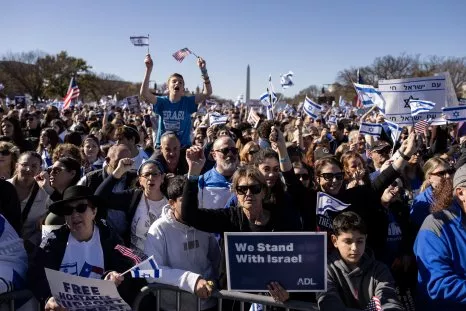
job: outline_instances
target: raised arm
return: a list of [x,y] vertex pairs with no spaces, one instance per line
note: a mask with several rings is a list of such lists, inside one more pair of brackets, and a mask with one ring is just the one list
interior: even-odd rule
[[272,147],[272,149],[278,153],[279,157],[280,164],[280,168],[282,172],[287,172],[291,170],[292,169],[292,165],[287,151],[285,139],[282,133],[278,127],[274,126],[272,126],[271,131],[271,133],[269,137]]
[[149,83],[150,77],[153,67],[153,62],[151,58],[150,54],[147,54],[145,58],[144,62],[146,66],[146,70],[143,82],[141,86],[140,92],[140,96],[144,98],[145,100],[154,105],[156,104],[157,98],[157,97],[150,92],[149,87]]
[[195,95],[195,103],[198,104],[202,102],[209,96],[212,94],[212,88],[211,84],[210,79],[207,72],[205,60],[200,57],[198,57],[197,62],[197,64],[201,71],[203,82],[203,89],[202,93]]

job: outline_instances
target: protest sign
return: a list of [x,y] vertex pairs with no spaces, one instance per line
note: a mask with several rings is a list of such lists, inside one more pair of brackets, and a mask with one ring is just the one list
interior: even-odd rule
[[325,291],[327,282],[327,260],[326,256],[327,246],[327,237],[325,232],[241,232],[230,233],[226,232],[225,237],[225,243],[228,289],[237,291],[260,292],[267,291],[267,285],[273,281],[278,281],[288,292],[308,292]]
[[64,307],[69,311],[83,311],[87,310],[102,311],[131,311],[130,307],[118,294],[115,284],[111,281],[80,277],[46,268],[45,270],[52,294],[58,304]]
[[[403,79],[383,80],[379,80],[379,90],[385,100],[385,115],[386,119],[401,125],[410,125],[420,120],[424,120],[440,118],[442,113],[441,108],[447,106],[447,94],[449,89],[447,85],[447,79],[445,75],[439,74],[439,75],[430,77],[410,78]],[[410,100],[426,100],[436,103],[435,107],[428,112],[422,113],[415,116],[411,116],[411,109],[409,104]]]

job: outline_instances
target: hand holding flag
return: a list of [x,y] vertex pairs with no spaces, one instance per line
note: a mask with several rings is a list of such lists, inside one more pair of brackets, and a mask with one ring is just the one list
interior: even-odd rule
[[[188,48],[186,47],[187,48],[183,48],[177,51],[172,55],[177,61],[181,63],[188,55],[192,54],[197,57],[200,58]],[[199,62],[198,63],[199,65]]]

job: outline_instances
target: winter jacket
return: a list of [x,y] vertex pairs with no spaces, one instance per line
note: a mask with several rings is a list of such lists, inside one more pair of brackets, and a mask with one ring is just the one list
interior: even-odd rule
[[327,291],[319,293],[317,295],[319,310],[326,311],[339,311],[362,310],[366,308],[372,297],[377,296],[380,300],[383,311],[400,310],[404,309],[398,301],[393,279],[387,266],[380,262],[375,260],[370,250],[366,250],[355,269],[351,270],[341,257],[338,250],[334,250],[329,256],[328,260],[327,283]]
[[466,298],[466,226],[465,214],[463,209],[457,201],[455,200],[451,207],[442,211],[429,215],[423,223],[415,242],[414,249],[419,270],[418,275],[418,306],[419,310],[427,311],[432,310],[446,310],[450,311],[465,310]]
[[430,186],[422,192],[417,195],[414,199],[410,209],[410,219],[414,226],[418,229],[420,228],[422,224],[425,219],[430,213],[431,207],[434,201],[433,194],[433,188]]
[[[159,267],[163,271],[161,277],[153,280],[154,282],[172,285],[189,292],[194,293],[196,283],[199,278],[210,280],[217,281],[218,277],[218,270],[220,262],[220,249],[214,235],[210,233],[203,232],[182,223],[175,219],[170,205],[166,205],[163,210],[162,217],[156,220],[150,227],[145,244],[144,252],[148,256],[153,255]],[[167,310],[176,310],[175,297],[175,292],[165,291],[162,295],[162,309]],[[197,296],[183,293],[181,300],[182,310],[191,310],[196,304]],[[212,299],[204,300],[201,300],[201,309],[206,309],[216,305],[216,301]]]

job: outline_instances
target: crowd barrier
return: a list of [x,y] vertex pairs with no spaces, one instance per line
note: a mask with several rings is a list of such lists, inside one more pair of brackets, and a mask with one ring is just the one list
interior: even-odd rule
[[[272,297],[268,296],[223,290],[218,291],[214,291],[212,296],[218,299],[217,310],[222,311],[222,302],[224,299],[229,300],[234,300],[240,302],[240,311],[245,311],[245,303],[258,303],[264,305],[263,311],[267,311],[267,306],[275,306],[285,308],[285,310],[314,311],[318,311],[317,304],[308,302],[291,300],[284,303],[276,302]],[[179,311],[181,308],[181,293],[186,291],[181,290],[177,287],[154,283],[142,288],[140,293],[135,300],[132,307],[132,310],[139,311],[140,304],[144,297],[151,294],[155,294],[156,304],[155,311],[160,311],[160,291],[164,290],[175,291],[176,293],[176,310]],[[197,305],[195,310],[200,311],[200,300],[198,297],[197,301]]]
[[33,296],[32,292],[29,290],[16,290],[18,291],[8,292],[0,295],[0,306],[3,304],[8,304],[9,309],[7,310],[11,311],[15,311],[15,301],[18,300],[23,300],[32,298]]

